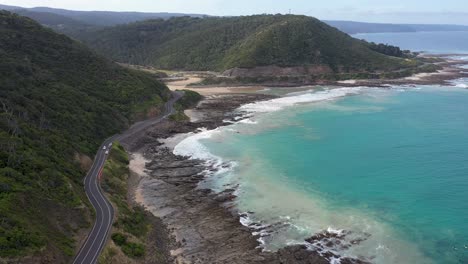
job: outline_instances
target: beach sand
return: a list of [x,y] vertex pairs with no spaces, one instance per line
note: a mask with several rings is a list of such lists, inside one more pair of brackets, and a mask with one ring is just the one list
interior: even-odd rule
[[205,96],[220,94],[245,93],[256,92],[265,88],[261,86],[255,86],[223,87],[192,87],[188,85],[191,84],[200,82],[203,78],[195,77],[188,77],[187,80],[177,81],[170,82],[166,83],[170,90],[180,90],[185,89],[194,91],[199,93]]
[[140,153],[134,153],[130,156],[129,167],[130,171],[139,177],[137,178],[138,183],[134,191],[134,199],[136,203],[144,206],[145,207],[147,206],[143,197],[141,186],[141,182],[143,178],[144,179],[148,177],[148,175],[145,170],[146,163],[150,161],[146,159],[145,159],[143,155]]
[[[185,80],[166,83],[171,90],[187,89],[195,91],[205,96],[204,100],[194,109],[184,110],[191,122],[177,122],[165,120],[142,133],[126,140],[123,144],[131,155],[129,167],[136,179],[132,195],[135,202],[143,206],[162,221],[174,239],[170,253],[174,258],[174,263],[260,263],[264,264],[295,263],[327,263],[335,255],[322,256],[299,245],[286,247],[275,253],[261,252],[258,248],[258,236],[252,236],[252,229],[241,225],[239,215],[233,207],[232,201],[235,197],[232,190],[217,194],[205,189],[200,189],[198,184],[204,177],[202,172],[208,169],[203,162],[182,157],[173,154],[173,148],[190,133],[200,128],[214,129],[227,123],[222,120],[235,120],[236,115],[232,111],[245,103],[271,99],[274,97],[255,93],[265,88],[261,86],[235,87],[192,87],[188,84],[199,82],[202,78],[190,77]],[[437,73],[429,74],[417,74],[413,76],[389,81],[388,84],[425,84],[442,82],[460,75],[457,69],[445,69]],[[387,80],[349,80],[334,83],[338,86],[357,86],[361,85],[376,86],[387,83]],[[365,263],[358,260],[342,259],[341,263]],[[322,233],[319,239],[325,238],[330,234]]]

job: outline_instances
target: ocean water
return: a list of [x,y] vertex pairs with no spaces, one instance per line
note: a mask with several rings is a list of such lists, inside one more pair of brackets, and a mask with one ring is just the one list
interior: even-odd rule
[[408,49],[414,51],[422,51],[432,53],[457,53],[468,54],[468,32],[464,31],[455,31],[453,32],[421,32],[399,33],[365,33],[352,35],[353,37],[370,41],[387,44],[396,45],[404,49]]
[[[468,263],[468,88],[468,79],[453,81],[453,86],[431,86],[379,88],[345,88],[311,87],[293,90],[273,89],[269,92],[285,95],[281,98],[246,105],[238,109],[246,116],[237,123],[209,131],[201,131],[183,140],[174,149],[175,153],[205,160],[220,170],[209,175],[204,185],[220,191],[227,188],[235,188],[238,197],[235,202],[242,215],[241,222],[251,227],[253,234],[259,234],[262,249],[273,251],[290,244],[305,244],[312,249],[336,253],[342,256],[357,257],[376,263]],[[309,244],[303,240],[325,230],[345,235],[340,245]],[[330,259],[330,263],[339,263],[339,259]]]

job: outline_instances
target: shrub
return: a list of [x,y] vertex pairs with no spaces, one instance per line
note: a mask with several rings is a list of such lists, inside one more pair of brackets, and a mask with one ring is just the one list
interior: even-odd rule
[[128,243],[123,246],[122,245],[122,250],[127,256],[134,257],[140,257],[144,256],[145,252],[145,250],[144,245],[138,243],[134,243],[130,242],[131,243]]
[[120,233],[113,233],[111,237],[114,242],[116,245],[121,246],[125,245],[127,241],[127,237],[124,234]]

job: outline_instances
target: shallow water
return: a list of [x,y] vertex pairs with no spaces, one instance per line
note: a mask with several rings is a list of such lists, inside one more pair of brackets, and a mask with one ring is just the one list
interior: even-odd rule
[[[200,158],[219,168],[218,172],[210,175],[204,185],[220,191],[226,188],[237,188],[237,207],[242,212],[252,212],[243,216],[242,221],[246,226],[256,223],[269,227],[252,231],[265,235],[260,238],[264,250],[274,250],[289,244],[304,243],[304,239],[324,230],[335,232],[352,231],[342,243],[349,244],[349,248],[331,247],[325,249],[346,256],[359,257],[378,263],[468,263],[468,88],[468,78],[453,81],[454,86],[446,87],[433,86],[380,88],[350,88],[328,89],[324,87],[308,87],[290,90],[268,89],[267,93],[285,96],[274,100],[246,105],[240,108],[248,118],[230,126],[202,132],[187,138],[175,147],[175,153]],[[423,32],[409,33],[362,34],[356,37],[397,45],[403,48],[438,53],[467,53],[468,32]],[[323,245],[308,245],[312,248],[324,250]]]
[[266,250],[274,250],[287,244],[300,243],[313,234],[329,228],[354,232],[347,240],[365,237],[365,241],[346,250],[334,248],[330,249],[348,256],[362,256],[377,263],[466,263],[468,259],[468,192],[468,91],[457,87],[425,87],[414,88],[379,89],[355,88],[298,94],[271,102],[248,105],[242,108],[256,113],[249,121],[203,133],[185,140],[176,147],[176,152],[204,158],[226,166],[206,183],[216,190],[239,185],[237,204],[240,210],[253,212],[247,220],[273,225],[272,234],[261,239]]

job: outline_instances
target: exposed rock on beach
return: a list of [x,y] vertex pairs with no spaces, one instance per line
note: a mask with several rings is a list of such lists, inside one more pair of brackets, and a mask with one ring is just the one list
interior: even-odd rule
[[[210,190],[199,188],[199,184],[204,178],[205,172],[215,169],[209,167],[202,161],[174,155],[170,147],[175,145],[167,139],[185,133],[193,132],[200,128],[214,129],[236,119],[241,113],[233,111],[243,104],[274,98],[272,96],[256,94],[230,94],[211,96],[202,101],[192,112],[197,114],[198,121],[194,123],[188,121],[182,122],[176,122],[167,120],[157,124],[136,137],[128,138],[123,143],[129,151],[133,153],[130,167],[139,177],[139,182],[133,194],[135,201],[143,205],[157,217],[161,219],[172,235],[172,248],[171,253],[174,263],[307,263],[330,263],[330,259],[340,256],[327,254],[303,245],[290,246],[282,249],[277,252],[262,252],[259,246],[258,236],[252,235],[253,229],[242,225],[240,221],[241,215],[233,207],[231,202],[236,198],[233,188],[217,194]],[[352,259],[341,259],[342,263],[366,263],[361,261]]]

